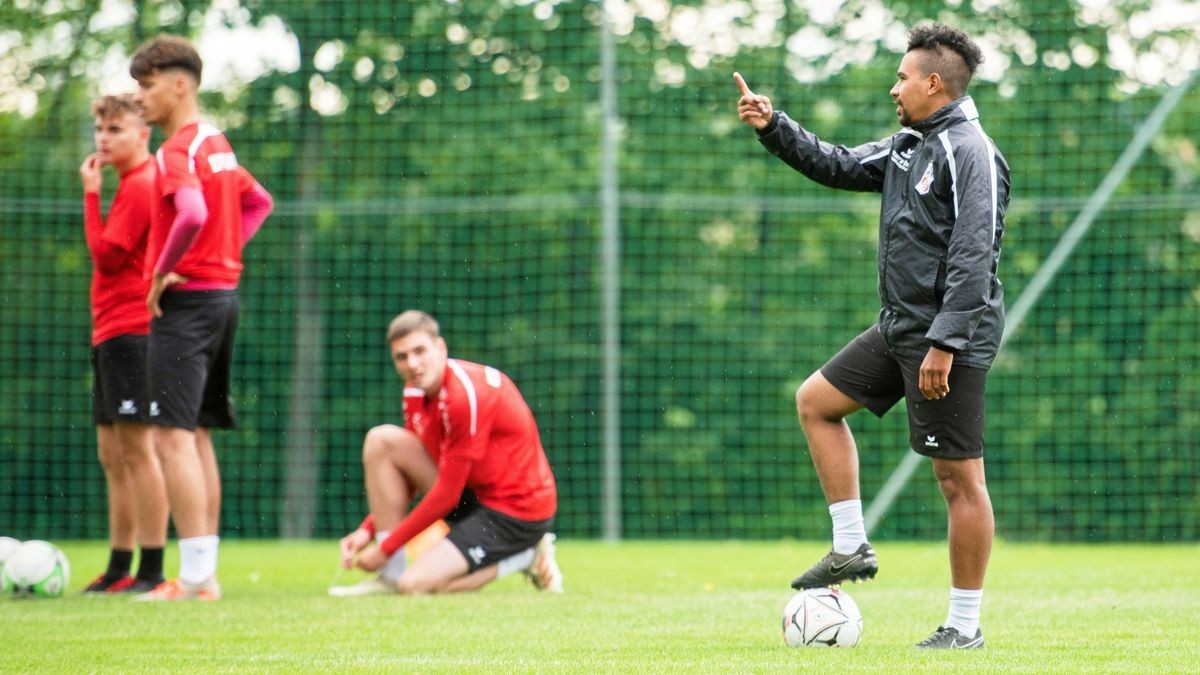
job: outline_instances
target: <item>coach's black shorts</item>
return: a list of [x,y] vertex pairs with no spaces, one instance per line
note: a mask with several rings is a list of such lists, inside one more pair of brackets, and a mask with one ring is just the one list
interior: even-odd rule
[[146,380],[147,335],[126,335],[111,338],[93,347],[91,353],[93,376],[92,409],[92,421],[98,425],[107,425],[117,422],[146,423],[149,419],[149,410]]
[[954,364],[949,375],[950,394],[939,400],[927,400],[918,388],[920,363],[901,359],[886,345],[877,327],[873,326],[855,338],[821,368],[822,375],[836,388],[881,418],[901,397],[906,400],[909,419],[910,443],[914,452],[931,457],[958,459],[982,457],[984,444],[985,394],[987,370]]
[[463,497],[453,511],[445,519],[450,528],[447,538],[462,554],[468,563],[470,573],[493,564],[536,545],[543,535],[551,530],[554,518],[538,521],[529,521],[518,519],[481,505],[471,491],[465,491]]
[[154,425],[193,430],[197,427],[230,428],[234,426],[234,411],[230,396],[231,364],[239,310],[238,298],[235,290],[211,290],[207,291],[166,291],[160,300],[163,316],[152,320],[148,351],[149,387],[151,402],[150,420]]

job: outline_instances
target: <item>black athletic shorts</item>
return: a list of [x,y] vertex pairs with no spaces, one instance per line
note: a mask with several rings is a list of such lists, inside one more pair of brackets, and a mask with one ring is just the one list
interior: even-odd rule
[[152,320],[148,351],[149,387],[151,402],[150,420],[154,425],[194,430],[197,426],[211,428],[230,428],[234,426],[234,411],[230,396],[231,365],[239,308],[236,290],[211,290],[207,291],[166,291],[159,302],[164,316]]
[[147,335],[126,335],[113,337],[93,347],[91,353],[93,376],[92,407],[92,421],[98,425],[107,425],[117,422],[146,423],[149,419],[149,410],[146,380]]
[[820,372],[833,386],[881,418],[901,398],[905,399],[908,412],[911,448],[917,453],[931,457],[959,459],[983,457],[984,439],[986,369],[953,364],[949,376],[950,393],[944,399],[927,400],[918,388],[920,362],[900,359],[886,344],[877,327],[873,326],[855,338],[821,368]]
[[445,519],[450,528],[447,538],[462,554],[468,563],[470,573],[493,564],[536,545],[543,535],[551,530],[554,518],[538,521],[529,521],[517,519],[482,505],[471,491],[467,490],[455,508]]

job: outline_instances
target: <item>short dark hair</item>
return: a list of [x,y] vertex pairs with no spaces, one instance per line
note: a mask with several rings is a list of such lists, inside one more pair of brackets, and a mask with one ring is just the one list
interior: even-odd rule
[[201,81],[202,61],[195,47],[187,40],[179,36],[167,35],[159,35],[140,46],[130,63],[129,73],[137,81],[155,72],[171,69],[180,69],[193,76],[197,84]]
[[909,31],[907,51],[920,50],[928,52],[928,57],[921,60],[927,74],[937,72],[945,84],[948,92],[954,99],[966,95],[971,80],[977,69],[984,59],[981,49],[961,29],[938,23],[928,23],[915,26]]

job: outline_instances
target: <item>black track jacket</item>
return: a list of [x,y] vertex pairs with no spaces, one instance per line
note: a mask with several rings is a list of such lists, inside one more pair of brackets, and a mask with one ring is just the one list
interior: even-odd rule
[[888,138],[851,148],[827,144],[779,111],[768,126],[758,132],[759,141],[772,153],[816,183],[839,189],[882,193],[878,253],[878,291],[881,303],[878,327],[889,346],[902,358],[923,360],[931,344],[955,353],[955,365],[989,368],[997,353],[1004,325],[1003,288],[996,274],[1009,198],[1010,174],[1007,162],[981,127],[974,101],[968,96],[955,100],[912,127],[905,127]]

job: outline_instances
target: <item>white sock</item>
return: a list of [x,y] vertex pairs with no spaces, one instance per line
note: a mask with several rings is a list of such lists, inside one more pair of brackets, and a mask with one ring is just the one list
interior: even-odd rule
[[219,535],[207,535],[178,540],[180,556],[180,580],[188,584],[199,585],[215,577],[217,568],[217,560],[219,540]]
[[534,557],[534,549],[532,547],[502,560],[497,563],[497,579],[502,578],[516,572],[529,568],[532,564]]
[[968,638],[974,638],[979,628],[983,590],[965,590],[951,587],[950,593],[949,614],[944,624],[945,628],[954,628],[962,635]]
[[837,502],[829,506],[829,512],[832,518],[833,526],[833,549],[836,553],[847,555],[855,553],[861,544],[868,543],[862,509],[862,503],[860,499],[854,499]]
[[[407,568],[407,560],[405,547],[399,547],[390,558],[389,557],[380,571],[380,576],[386,580],[394,583],[398,581],[400,577]],[[375,540],[378,545],[390,535],[390,532],[377,532],[375,536]]]

